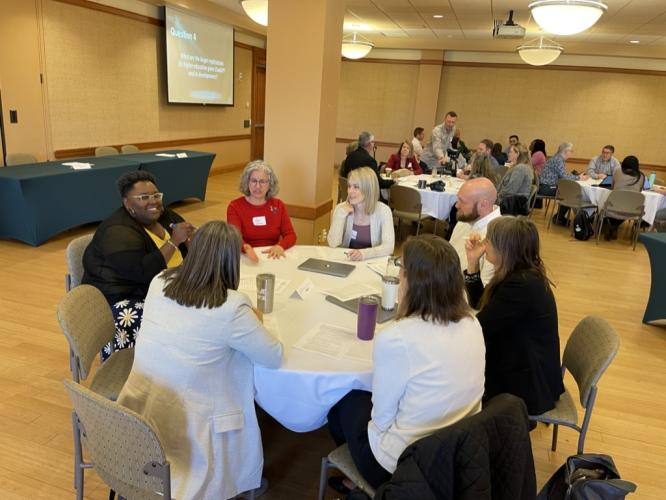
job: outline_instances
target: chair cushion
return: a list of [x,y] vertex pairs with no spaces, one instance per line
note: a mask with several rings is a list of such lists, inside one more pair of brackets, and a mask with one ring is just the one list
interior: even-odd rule
[[375,490],[365,480],[357,469],[350,454],[347,444],[345,444],[332,451],[328,456],[328,460],[347,477],[353,482],[362,490],[371,496],[374,496]]
[[566,425],[570,427],[574,427],[577,426],[578,420],[578,414],[576,406],[570,392],[565,387],[565,391],[560,397],[556,404],[555,408],[537,416],[530,416],[531,421],[532,420],[548,423]]

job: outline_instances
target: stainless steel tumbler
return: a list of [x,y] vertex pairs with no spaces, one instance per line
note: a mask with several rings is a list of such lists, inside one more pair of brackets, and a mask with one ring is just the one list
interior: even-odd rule
[[273,309],[275,279],[275,275],[266,273],[267,274],[260,274],[256,276],[257,300],[257,308],[263,313],[271,313]]

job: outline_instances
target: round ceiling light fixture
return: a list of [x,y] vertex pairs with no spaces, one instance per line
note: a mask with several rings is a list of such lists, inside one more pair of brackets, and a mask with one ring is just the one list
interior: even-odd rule
[[531,2],[528,6],[534,19],[544,31],[559,35],[570,35],[582,32],[594,25],[608,8],[606,4],[598,0],[538,0]]
[[549,64],[555,61],[561,54],[564,50],[562,46],[551,40],[541,37],[537,40],[534,40],[520,46],[516,49],[522,60],[528,64],[535,66],[541,66]]
[[268,0],[240,0],[241,5],[246,14],[255,22],[266,27],[268,24]]
[[371,51],[374,46],[374,44],[364,37],[354,32],[354,33],[343,38],[341,46],[341,52],[343,56],[349,59],[360,59],[366,56]]

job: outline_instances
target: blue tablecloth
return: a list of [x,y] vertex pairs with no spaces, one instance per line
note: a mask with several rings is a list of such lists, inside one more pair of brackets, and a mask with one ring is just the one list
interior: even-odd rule
[[[0,238],[13,238],[36,246],[62,231],[83,224],[103,220],[122,204],[116,188],[116,181],[123,173],[144,168],[156,174],[159,189],[165,193],[165,205],[191,197],[204,199],[209,170],[215,154],[181,150],[166,152],[173,154],[181,152],[188,153],[186,158],[157,157],[154,153],[133,154],[86,158],[0,168]],[[92,169],[76,170],[63,164],[71,161],[93,163]]]

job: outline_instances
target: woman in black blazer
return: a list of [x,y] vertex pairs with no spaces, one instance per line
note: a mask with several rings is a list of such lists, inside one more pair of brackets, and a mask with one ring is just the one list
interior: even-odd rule
[[[485,241],[471,237],[466,245],[468,267],[465,271],[465,279],[470,305],[480,310],[477,317],[482,326],[486,347],[486,378],[484,399],[489,399],[500,393],[506,392],[521,397],[526,403],[530,415],[537,415],[552,409],[564,390],[561,370],[557,310],[550,282],[539,254],[539,236],[535,224],[525,217],[503,216],[490,222]],[[485,254],[487,260],[495,265],[495,275],[485,288],[479,276],[479,259]]]

